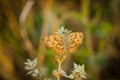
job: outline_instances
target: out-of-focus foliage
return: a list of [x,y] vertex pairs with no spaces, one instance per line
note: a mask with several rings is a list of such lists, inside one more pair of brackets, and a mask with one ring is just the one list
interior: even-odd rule
[[[73,69],[72,63],[74,62],[80,64],[84,64],[86,68],[87,75],[87,79],[85,80],[119,80],[120,68],[119,70],[120,64],[120,57],[119,59],[120,53],[120,5],[120,1],[118,0],[0,0],[0,80],[34,80],[33,78],[27,75],[26,76],[26,71],[24,69],[24,63],[27,58],[31,58],[32,59],[38,56],[39,66],[42,68],[44,68],[46,73],[43,77],[50,77],[52,72],[55,68],[56,66],[56,62],[55,62],[53,53],[55,53],[50,49],[46,49],[46,48],[43,43],[42,38],[49,35],[54,33],[62,26],[71,30],[75,32],[79,31],[83,32],[84,36],[84,41],[80,47],[78,52],[74,54],[75,53],[71,54],[67,61],[65,61],[62,67],[67,70],[68,70],[68,74],[71,69]],[[23,11],[23,17],[22,15],[21,17],[22,13]]]

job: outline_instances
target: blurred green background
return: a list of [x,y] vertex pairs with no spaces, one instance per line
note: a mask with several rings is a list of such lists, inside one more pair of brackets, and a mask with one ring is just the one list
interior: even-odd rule
[[[120,80],[120,0],[0,0],[0,80],[38,80],[34,78],[27,75],[26,76],[26,71],[24,69],[24,63],[28,58],[33,59],[38,56],[39,60],[40,67],[44,68],[45,70],[45,75],[42,77],[48,77],[52,76],[52,71],[57,67],[57,63],[54,59],[53,52],[51,49],[46,49],[43,43],[42,38],[51,34],[53,34],[62,26],[73,31],[73,32],[77,32],[78,31],[83,32],[84,36],[84,39],[82,44],[80,47],[78,52],[71,54],[69,58],[65,61],[62,67],[65,70],[69,73],[73,66],[73,62],[80,64],[84,64],[87,74],[87,79],[85,80]],[[61,80],[69,80],[64,78]]]

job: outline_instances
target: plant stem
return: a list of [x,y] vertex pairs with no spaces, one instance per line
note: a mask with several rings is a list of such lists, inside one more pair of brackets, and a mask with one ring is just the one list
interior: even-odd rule
[[61,67],[61,62],[58,62],[58,70],[60,73]]
[[59,77],[58,75],[57,80],[60,80],[61,74],[60,75],[61,67],[61,62],[58,62],[58,67]]
[[60,80],[60,77],[58,77],[57,80]]

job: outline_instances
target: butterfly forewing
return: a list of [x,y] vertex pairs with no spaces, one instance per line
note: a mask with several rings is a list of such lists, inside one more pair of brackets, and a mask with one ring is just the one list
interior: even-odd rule
[[53,49],[56,53],[63,53],[64,50],[63,45],[64,47],[64,43],[61,35],[53,35],[48,37],[47,36],[44,40],[44,43],[49,47]]
[[76,52],[80,44],[82,43],[83,39],[83,34],[80,32],[76,32],[72,33],[68,36],[70,36],[70,42],[69,49],[68,47],[69,52]]

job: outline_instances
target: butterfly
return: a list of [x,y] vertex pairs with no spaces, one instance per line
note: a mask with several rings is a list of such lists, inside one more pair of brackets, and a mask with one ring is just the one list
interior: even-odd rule
[[67,37],[60,34],[57,34],[49,36],[44,38],[44,42],[48,47],[53,49],[56,53],[61,54],[66,52],[66,44],[67,46],[67,52],[74,53],[72,52],[76,52],[79,46],[83,41],[83,36],[82,32],[72,32],[74,33],[70,33]]

